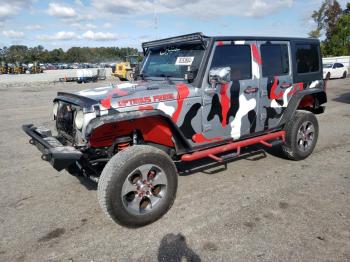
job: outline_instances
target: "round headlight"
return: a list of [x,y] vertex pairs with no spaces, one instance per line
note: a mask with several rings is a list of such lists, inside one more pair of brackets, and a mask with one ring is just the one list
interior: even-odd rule
[[57,116],[58,108],[58,102],[55,102],[53,105],[53,114],[55,118]]
[[84,115],[82,110],[78,110],[80,111],[77,111],[75,118],[75,126],[79,129],[81,129],[83,126],[84,119]]

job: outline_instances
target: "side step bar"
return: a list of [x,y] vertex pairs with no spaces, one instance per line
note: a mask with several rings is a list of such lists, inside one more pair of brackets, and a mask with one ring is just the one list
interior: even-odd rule
[[[240,151],[242,147],[250,146],[256,144],[261,144],[268,147],[272,147],[275,145],[280,144],[285,141],[285,131],[280,131],[271,133],[256,137],[236,142],[232,142],[227,144],[212,148],[200,151],[195,152],[191,154],[186,154],[181,157],[181,161],[192,161],[208,157],[218,162],[223,162],[226,157],[220,157],[216,155],[219,154],[235,150],[237,150],[236,157],[240,156]],[[275,141],[268,142],[273,139]]]

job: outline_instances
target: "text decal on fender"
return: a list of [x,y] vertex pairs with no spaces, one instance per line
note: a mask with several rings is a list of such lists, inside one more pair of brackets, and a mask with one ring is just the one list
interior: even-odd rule
[[154,102],[158,102],[170,100],[174,100],[175,98],[173,94],[171,93],[167,93],[169,94],[155,95],[151,97],[149,96],[138,98],[134,98],[126,99],[118,101],[118,106],[122,107],[123,106],[127,106],[143,104]]

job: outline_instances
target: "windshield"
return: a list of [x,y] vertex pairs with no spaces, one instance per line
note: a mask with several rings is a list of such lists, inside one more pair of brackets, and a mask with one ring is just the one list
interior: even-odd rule
[[323,64],[323,68],[332,68],[333,64]]
[[202,60],[204,52],[203,46],[199,44],[187,44],[183,45],[178,45],[180,46],[154,48],[150,50],[146,59],[145,64],[141,73],[146,77],[167,77],[184,79],[186,74],[188,70],[188,66],[191,66],[191,71],[196,71],[198,70]]

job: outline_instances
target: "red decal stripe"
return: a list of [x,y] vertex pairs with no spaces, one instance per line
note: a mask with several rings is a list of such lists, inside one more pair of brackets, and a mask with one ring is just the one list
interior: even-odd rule
[[278,99],[283,97],[283,93],[281,90],[276,96],[276,90],[278,86],[278,78],[276,75],[274,78],[274,82],[271,88],[270,97],[273,101],[273,99]]
[[295,83],[292,90],[289,92],[288,96],[291,96],[295,94],[298,90],[302,91],[303,89],[303,82],[298,82],[300,83]]
[[258,49],[256,45],[257,44],[253,44],[251,45],[252,47],[253,57],[256,62],[260,65],[262,64],[262,60]]
[[221,46],[225,44],[224,43],[223,41],[218,41],[217,44],[217,46]]
[[196,143],[203,143],[208,142],[219,141],[223,139],[221,137],[209,138],[211,139],[206,138],[203,134],[196,134],[192,136],[192,140]]
[[152,106],[139,106],[138,109],[141,110],[152,110],[155,108]]
[[110,106],[111,99],[107,98],[102,100],[101,101],[101,105],[107,109],[110,109],[111,105]]
[[111,100],[114,94],[117,94],[119,96],[124,96],[128,94],[128,92],[122,90],[117,87],[115,88],[108,93],[106,98],[102,100],[101,101],[101,105],[108,109],[110,109],[111,105]]
[[222,109],[222,117],[223,115],[222,123],[222,127],[226,127],[227,123],[227,114],[229,110],[230,102],[230,100],[228,96],[227,95],[227,90],[229,86],[228,82],[227,84],[223,84],[221,87],[220,93]]
[[189,89],[186,84],[182,83],[176,85],[178,91],[177,104],[177,108],[175,112],[173,113],[172,118],[175,123],[177,122],[179,117],[182,110],[184,98],[185,100],[189,95]]

